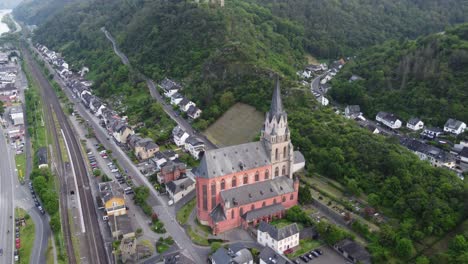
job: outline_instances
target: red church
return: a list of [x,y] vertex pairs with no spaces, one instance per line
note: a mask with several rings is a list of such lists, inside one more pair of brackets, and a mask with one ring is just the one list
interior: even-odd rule
[[286,111],[284,111],[281,98],[279,81],[277,78],[275,86],[270,110],[267,114],[259,142],[254,142],[206,151],[198,168],[193,171],[196,176],[197,210],[197,217],[201,224],[210,226],[215,235],[240,226],[246,228],[250,225],[255,225],[261,221],[269,222],[275,217],[281,218],[284,214],[285,210],[297,204],[298,196],[299,180],[292,175],[305,166],[304,156],[298,151],[294,151],[291,143]]

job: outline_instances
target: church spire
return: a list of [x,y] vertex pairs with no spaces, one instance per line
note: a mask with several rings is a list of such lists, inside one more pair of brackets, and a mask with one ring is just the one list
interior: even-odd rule
[[269,113],[270,121],[271,121],[273,117],[277,116],[278,117],[282,114],[284,113],[283,108],[283,106],[281,97],[280,86],[279,77],[280,76],[276,75],[276,80],[275,87],[273,93],[271,105]]

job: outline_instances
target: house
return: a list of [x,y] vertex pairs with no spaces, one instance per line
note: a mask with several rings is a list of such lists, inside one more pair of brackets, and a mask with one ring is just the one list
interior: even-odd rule
[[182,252],[178,251],[178,252],[168,254],[163,257],[163,261],[162,262],[158,262],[155,264],[196,264],[192,259],[188,257]]
[[259,264],[288,264],[292,263],[290,260],[283,255],[278,253],[270,247],[266,246],[260,251],[259,258]]
[[14,126],[23,125],[24,125],[24,119],[23,110],[21,106],[14,106],[16,107],[11,107],[10,112],[10,117],[12,121]]
[[176,203],[181,199],[186,196],[190,193],[195,190],[195,182],[193,179],[189,178],[184,178],[172,181],[166,183],[166,189],[169,195],[169,196],[174,203]]
[[160,152],[156,152],[154,156],[151,160],[152,163],[159,169],[161,169],[161,166],[167,162],[168,161],[164,155]]
[[294,172],[296,172],[302,170],[305,166],[305,159],[303,155],[300,151],[294,151],[293,154],[294,160],[293,167],[292,167]]
[[[102,108],[105,107],[101,100],[97,97],[93,97],[93,98],[90,103],[90,108],[91,112],[97,116],[99,116],[102,112]],[[101,111],[101,113],[97,113],[100,109]]]
[[195,107],[196,105],[195,103],[191,101],[186,98],[183,98],[181,102],[179,103],[179,107],[183,112],[187,112],[191,106]]
[[119,143],[126,144],[128,136],[134,134],[134,132],[125,122],[121,121],[117,121],[112,128],[113,133],[112,134],[115,140]]
[[439,137],[442,133],[443,135],[443,130],[439,128],[435,127],[425,127],[421,135],[424,137],[431,139],[432,139]]
[[104,209],[106,216],[115,216],[122,215],[126,214],[126,205],[125,200],[124,193],[121,187],[112,181],[113,182],[103,182],[98,184],[99,191],[99,195],[101,199],[102,204],[102,208]]
[[217,250],[210,258],[212,264],[253,264],[253,257],[249,249],[245,248],[241,243],[237,243],[230,245],[228,249],[222,247]]
[[417,140],[408,138],[402,138],[399,143],[404,146],[413,152],[422,160],[427,160],[432,166],[437,167],[445,167],[451,169],[455,168],[455,162],[456,160],[454,155],[436,147],[429,145]]
[[460,161],[466,163],[468,163],[468,147],[464,147],[460,153],[459,152]]
[[186,139],[189,137],[189,134],[183,130],[180,126],[176,126],[172,131],[173,139],[174,142],[178,147],[186,145],[185,144]]
[[394,114],[385,112],[379,112],[376,116],[376,121],[383,123],[383,124],[392,129],[397,129],[401,127],[402,123],[402,121],[397,118]]
[[132,224],[132,219],[131,221],[130,217],[126,214],[122,215],[114,215],[108,216],[108,220],[107,222],[110,227],[112,235],[114,239],[118,239],[121,237],[124,239],[132,238],[135,237],[135,230]]
[[154,157],[155,153],[159,151],[159,147],[153,140],[149,138],[144,138],[146,139],[142,139],[137,142],[134,149],[136,157],[140,160],[146,160],[150,158]]
[[196,180],[197,202],[197,219],[201,224],[210,226],[214,234],[218,234],[239,227],[247,228],[252,227],[263,221],[270,221],[275,217],[281,218],[287,209],[297,204],[297,198],[299,186],[299,181],[294,175],[294,151],[288,126],[287,114],[283,107],[280,91],[279,80],[277,79],[275,84],[271,106],[267,113],[259,141],[208,150],[204,154],[198,167],[192,170]]
[[191,119],[195,119],[199,118],[202,112],[198,107],[194,106],[190,106],[187,111],[188,118],[189,116]]
[[361,115],[362,114],[360,110],[360,106],[358,105],[348,105],[345,109],[345,117],[349,119],[354,119]]
[[458,135],[464,132],[466,128],[466,124],[464,122],[450,118],[451,119],[448,119],[444,126],[444,131],[447,132],[454,133],[452,134]]
[[413,117],[408,121],[406,125],[407,127],[408,128],[414,131],[419,131],[417,130],[423,129],[424,125],[424,124],[419,118]]
[[37,154],[38,165],[39,169],[46,168],[48,168],[48,156],[47,149],[46,147],[42,147],[38,149]]
[[86,90],[86,92],[83,92],[81,98],[83,104],[86,108],[90,108],[90,104],[94,97],[90,92]]
[[299,229],[296,223],[295,223],[279,228],[262,221],[259,225],[257,231],[257,242],[263,246],[267,246],[273,249],[279,254],[283,254],[285,250],[291,249],[299,245]]
[[159,85],[159,86],[163,91],[164,95],[169,98],[183,88],[182,87],[182,86],[174,81],[171,80],[167,78],[165,78]]
[[326,98],[325,97],[321,91],[316,90],[312,90],[312,93],[316,99],[319,103],[320,104],[324,106],[325,106],[329,104],[329,100]]
[[18,94],[18,90],[15,86],[14,84],[0,84],[0,95],[5,96],[16,96]]
[[175,105],[179,105],[179,104],[184,98],[180,93],[176,93],[171,96],[171,104],[177,106]]
[[198,160],[205,150],[205,143],[198,138],[193,136],[191,136],[187,138],[184,145],[184,149],[191,154],[191,156]]
[[371,256],[367,250],[362,246],[355,242],[349,239],[344,239],[336,244],[334,247],[337,251],[341,253],[342,255],[353,263],[371,264]]
[[175,161],[179,156],[175,151],[171,150],[166,150],[161,153],[166,157],[167,160]]
[[165,164],[161,165],[161,170],[158,175],[158,179],[159,183],[167,183],[178,179],[185,175],[186,171],[186,167],[185,163],[174,161],[168,160]]

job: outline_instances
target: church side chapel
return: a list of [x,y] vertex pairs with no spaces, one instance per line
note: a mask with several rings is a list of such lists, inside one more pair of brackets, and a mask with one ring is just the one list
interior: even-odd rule
[[304,156],[298,151],[294,151],[288,126],[287,114],[283,107],[280,90],[280,83],[277,76],[270,109],[266,114],[264,125],[262,129],[260,141],[231,146],[207,151],[202,159],[198,168],[193,171],[196,176],[197,210],[197,217],[201,224],[210,226],[215,234],[219,234],[234,228],[254,226],[262,221],[269,222],[275,217],[280,218],[284,215],[285,210],[297,204],[298,200],[299,179],[293,175],[305,166]]

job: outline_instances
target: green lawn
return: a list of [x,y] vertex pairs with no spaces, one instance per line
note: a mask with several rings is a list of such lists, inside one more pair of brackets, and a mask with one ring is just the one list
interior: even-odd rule
[[210,244],[207,239],[199,235],[199,234],[192,230],[192,229],[189,225],[187,228],[187,232],[190,237],[192,241],[193,242],[198,245],[205,246],[209,246]]
[[22,183],[24,183],[25,174],[26,164],[26,154],[24,153],[20,154],[15,155],[15,160],[16,168],[18,172],[18,180]]
[[300,240],[300,243],[299,248],[292,253],[287,255],[290,258],[294,258],[312,250],[321,246],[323,244],[320,241],[311,239],[302,239],[304,240]]
[[197,200],[193,199],[182,207],[177,213],[177,215],[176,217],[178,222],[182,225],[186,224],[192,211],[193,211],[196,205],[196,201]]
[[26,226],[21,226],[20,229],[20,233],[21,247],[19,251],[20,259],[20,263],[28,264],[30,259],[30,254],[31,256],[33,245],[34,245],[35,229],[34,224],[31,218],[28,216],[26,211],[20,208],[16,208],[15,211],[15,217],[20,217],[18,218],[25,217],[26,219]]
[[[289,225],[294,223],[284,218],[282,219],[278,219],[274,220],[271,222],[269,223],[279,229]],[[299,229],[303,229],[303,226],[299,223],[297,223]]]

